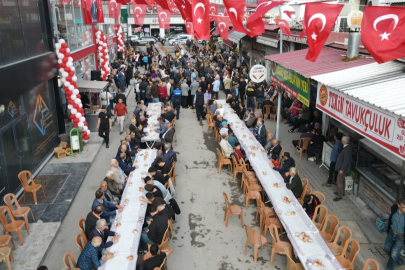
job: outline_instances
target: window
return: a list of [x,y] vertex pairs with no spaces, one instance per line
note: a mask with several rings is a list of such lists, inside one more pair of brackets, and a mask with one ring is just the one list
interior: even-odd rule
[[95,70],[95,67],[94,54],[92,54],[88,56],[73,63],[75,68],[75,73],[77,77],[77,82],[81,81],[82,80],[90,80],[91,78],[91,70]]
[[55,0],[55,8],[58,28],[59,34],[59,38],[63,38],[68,44],[71,52],[78,50],[87,46],[93,44],[93,40],[91,28],[91,25],[84,25],[84,13],[82,7],[81,9],[80,0],[73,0],[68,4],[64,3],[60,0]]

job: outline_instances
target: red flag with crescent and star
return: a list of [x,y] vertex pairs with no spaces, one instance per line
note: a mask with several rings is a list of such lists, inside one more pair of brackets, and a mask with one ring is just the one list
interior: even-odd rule
[[145,0],[136,0],[131,2],[135,5],[149,5],[149,3]]
[[165,10],[170,10],[170,7],[167,1],[168,0],[155,0],[156,4],[157,4]]
[[214,3],[210,3],[210,21],[215,21],[217,16],[215,15],[218,15],[219,11],[219,4]]
[[97,23],[104,23],[104,16],[103,12],[102,1],[100,0],[96,0],[97,6]]
[[307,40],[309,48],[308,52],[305,58],[310,61],[315,62],[332,30],[335,24],[336,20],[344,5],[337,4],[315,3],[307,3],[305,9],[305,24],[307,35]]
[[287,21],[286,20],[276,19],[274,20],[276,24],[277,24],[284,34],[285,34],[289,36],[291,36],[291,33],[289,25]]
[[129,3],[130,2],[132,1],[130,0],[116,0],[118,4],[121,4],[125,5]]
[[374,6],[365,6],[361,27],[361,38],[364,46],[372,56],[379,64],[401,58],[405,57],[405,7],[396,7]]
[[144,22],[145,14],[146,14],[147,6],[146,4],[138,4],[134,1],[133,0],[132,5],[134,17],[134,22],[136,25],[143,26]]
[[227,11],[227,13],[230,19],[235,30],[239,32],[247,34],[250,36],[253,34],[249,32],[244,28],[243,23],[243,18],[245,13],[245,9],[246,3],[245,5],[245,0],[223,0],[223,3]]
[[290,18],[292,18],[292,15],[295,14],[295,11],[290,11],[286,10],[282,13],[284,13]]
[[303,19],[301,22],[303,27],[302,31],[299,37],[301,39],[305,37],[306,35],[306,31],[305,22]]
[[182,16],[182,18],[188,22],[191,22],[192,20],[192,10],[191,3],[187,0],[174,0],[175,5],[176,5],[180,12]]
[[258,4],[256,8],[256,11],[249,17],[247,21],[248,23],[256,20],[259,18],[260,18],[273,8],[286,2],[288,1],[273,1],[263,0],[259,0]]
[[194,35],[193,24],[192,22],[186,22],[186,30],[188,35]]
[[217,16],[216,19],[217,25],[220,35],[222,38],[223,39],[228,40],[229,30],[229,17],[225,16]]
[[210,39],[210,25],[209,0],[192,0],[192,9],[194,33],[194,35],[196,39],[208,40]]
[[109,17],[114,19],[117,20],[120,14],[120,12],[122,4],[117,3],[115,0],[111,0],[108,5],[109,9]]
[[163,9],[162,7],[158,6],[157,7],[158,15],[159,27],[163,29],[170,29],[170,22],[171,14],[170,10]]

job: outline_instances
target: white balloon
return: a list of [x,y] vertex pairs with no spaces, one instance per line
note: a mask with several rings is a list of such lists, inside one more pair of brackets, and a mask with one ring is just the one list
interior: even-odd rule
[[62,77],[66,77],[64,78],[68,77],[69,74],[67,72],[63,71],[62,73]]
[[73,66],[69,68],[72,69],[70,70],[75,72],[75,67]]
[[70,110],[71,115],[75,115],[77,113],[77,109],[73,108],[72,110],[71,108],[71,112]]
[[72,100],[76,100],[77,98],[76,94],[72,94],[71,97]]
[[82,101],[78,98],[77,98],[73,101],[77,104],[80,104],[81,102]]
[[64,86],[69,87],[70,86],[70,82],[66,81],[64,82]]
[[57,43],[55,45],[56,50],[59,50],[61,48],[61,44]]
[[73,105],[70,105],[70,104],[66,107],[70,110],[72,110],[73,109]]
[[68,48],[66,48],[66,52],[69,52],[70,54],[70,49]]
[[72,85],[70,85],[69,88],[70,91],[73,91],[74,90],[74,86]]
[[62,61],[62,59],[58,59],[57,63],[58,61],[58,64],[64,63]]
[[108,67],[106,70],[109,72],[112,70]]
[[82,103],[80,103],[79,106],[81,109],[83,107]]
[[106,73],[103,71],[101,71],[101,74],[104,75]]
[[100,52],[99,55],[100,56],[104,55]]
[[90,130],[86,129],[88,130],[84,130],[86,131],[89,136],[91,132],[90,131]]
[[101,57],[100,60],[101,63],[104,62],[104,61]]
[[60,43],[65,43],[65,40],[64,39],[60,39],[59,42]]
[[101,51],[102,50],[102,46],[99,46],[98,49],[99,50]]
[[78,112],[75,114],[76,118],[80,119],[82,116],[80,112]]
[[79,121],[80,119],[80,122],[82,122],[86,121],[85,117],[81,116],[83,117],[80,117]]
[[80,127],[84,127],[84,123],[83,122],[79,122],[78,125]]
[[107,53],[106,58],[107,59],[109,59],[109,55]]
[[64,58],[64,54],[60,53],[57,55],[59,59],[63,59]]
[[73,63],[71,62],[69,62],[65,65],[68,67],[72,67],[73,65]]
[[74,89],[73,92],[74,95],[78,95],[79,94],[79,90],[78,89]]
[[71,57],[69,57],[68,60],[69,62],[73,62],[73,58]]
[[88,131],[88,127],[86,126],[84,126],[83,129],[84,131]]
[[62,84],[63,83],[66,81],[64,77],[61,77]]
[[73,81],[77,81],[77,77],[75,76],[73,76],[72,79]]

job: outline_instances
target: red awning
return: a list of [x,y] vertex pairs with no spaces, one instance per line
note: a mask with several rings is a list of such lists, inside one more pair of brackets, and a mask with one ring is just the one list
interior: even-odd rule
[[212,33],[212,35],[219,36],[220,34],[219,35],[219,30],[217,27]]
[[228,40],[223,40],[224,44],[233,49],[233,42]]
[[276,25],[265,25],[265,30],[275,30],[280,28]]
[[321,52],[316,61],[317,62],[312,62],[305,59],[308,49],[306,49],[290,52],[280,54],[270,55],[266,56],[265,58],[283,66],[284,67],[295,71],[307,78],[311,78],[313,76],[343,70],[350,68],[364,65],[376,62],[371,58],[363,58],[358,60],[346,62],[342,61],[346,55],[346,51],[330,49],[324,47]]

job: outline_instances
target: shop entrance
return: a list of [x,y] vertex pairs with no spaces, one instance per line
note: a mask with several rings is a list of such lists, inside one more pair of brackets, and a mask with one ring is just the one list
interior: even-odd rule
[[1,139],[0,148],[0,198],[3,198],[4,195],[8,193],[14,193],[21,184],[18,178],[18,173],[23,170],[29,170],[31,167],[32,157],[29,140],[27,117],[25,114],[14,121],[5,127],[3,129],[0,134]]

